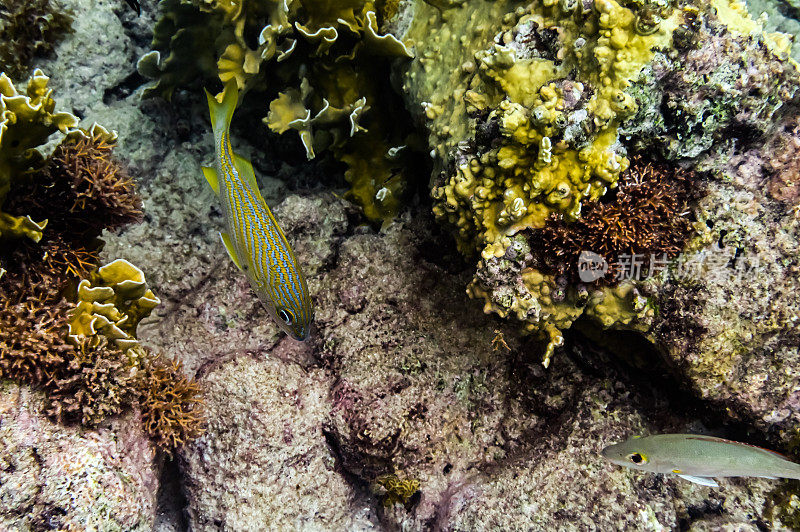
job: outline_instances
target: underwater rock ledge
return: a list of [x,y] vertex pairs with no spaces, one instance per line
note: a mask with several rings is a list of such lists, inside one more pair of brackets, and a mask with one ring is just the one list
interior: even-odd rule
[[[415,60],[393,65],[403,98],[426,132],[433,161],[432,192],[437,219],[452,229],[464,253],[481,253],[469,294],[485,302],[485,310],[513,320],[550,342],[543,359],[547,364],[562,341],[561,332],[582,316],[605,330],[612,343],[615,329],[636,331],[653,344],[676,375],[702,398],[769,433],[776,440],[792,446],[797,439],[800,344],[796,330],[800,319],[800,236],[798,160],[794,155],[800,117],[800,73],[790,54],[789,35],[766,32],[761,21],[750,17],[744,4],[725,0],[657,7],[655,2],[542,2],[524,4],[466,2],[440,9],[416,2],[404,3],[406,25],[397,37],[414,41]],[[631,201],[623,215],[592,223],[624,244],[606,259],[610,273],[602,281],[578,281],[578,262],[553,235],[578,249],[602,254],[603,249],[586,249],[584,218],[595,199],[606,203],[606,212],[627,193],[622,183],[641,159],[661,169],[646,203],[655,204],[670,175],[681,175],[689,190],[684,207],[672,208],[671,216],[685,218],[679,240],[644,231],[630,244],[617,224],[630,234],[642,226],[674,228],[667,204],[647,215]],[[652,33],[637,26],[651,9],[659,10]],[[683,248],[650,246],[661,239]]]
[[[625,375],[603,351],[574,341],[545,371],[534,356],[540,344],[520,340],[509,323],[501,326],[456,288],[469,277],[469,270],[453,270],[441,256],[426,213],[391,224],[383,234],[359,225],[352,205],[327,193],[303,197],[292,195],[274,209],[299,255],[308,257],[312,294],[320,304],[313,336],[302,344],[280,337],[255,299],[243,296],[247,285],[221,250],[212,282],[202,282],[164,319],[147,329],[148,341],[170,353],[179,347],[198,370],[198,382],[207,388],[208,431],[179,453],[191,529],[246,528],[245,522],[267,527],[288,523],[331,529],[411,529],[518,528],[551,529],[562,525],[643,528],[654,526],[735,524],[749,527],[766,513],[773,497],[769,480],[725,483],[724,492],[714,493],[677,479],[660,479],[610,467],[598,454],[603,445],[631,433],[673,429],[694,422],[691,416],[673,409],[662,386]],[[253,328],[264,329],[260,344],[245,333]],[[203,301],[216,302],[196,315]],[[404,481],[417,487],[401,492]]]
[[[597,345],[631,339],[611,328],[592,341],[569,335],[545,371],[540,363],[545,347],[532,337],[518,337],[519,323],[484,314],[463,292],[475,275],[477,259],[465,267],[448,252],[449,230],[463,227],[393,202],[387,212],[401,214],[377,233],[352,204],[320,191],[286,195],[286,186],[259,171],[263,189],[307,270],[319,311],[315,337],[301,345],[282,337],[218,244],[219,215],[197,169],[212,153],[204,113],[191,91],[175,90],[175,108],[154,99],[141,103],[133,62],[147,52],[144,35],[156,12],[151,3],[137,21],[122,2],[100,1],[92,11],[76,0],[70,4],[84,10],[46,69],[87,124],[96,120],[120,128],[120,148],[141,180],[145,221],[119,235],[107,235],[103,260],[122,257],[140,266],[163,302],[138,329],[139,342],[175,357],[208,388],[208,432],[177,455],[191,529],[244,529],[277,525],[360,529],[587,528],[779,529],[793,526],[793,482],[733,478],[714,491],[672,478],[617,469],[598,457],[601,447],[636,433],[703,430],[696,406],[712,410],[701,421],[724,424],[743,421],[740,435],[793,451],[798,423],[797,246],[798,131],[795,68],[739,8],[727,13],[744,33],[724,30],[712,11],[700,10],[699,26],[684,18],[667,21],[664,27],[688,23],[679,52],[634,53],[641,73],[625,91],[637,104],[636,114],[624,95],[617,103],[619,142],[606,131],[584,131],[590,91],[554,78],[542,95],[526,94],[524,84],[503,87],[502,70],[515,67],[504,47],[527,53],[526,65],[559,59],[554,33],[537,19],[512,30],[527,13],[512,2],[382,2],[401,7],[370,39],[394,27],[398,43],[416,13],[435,22],[419,28],[415,58],[400,57],[393,67],[395,77],[418,71],[421,86],[402,95],[430,139],[437,186],[442,186],[475,149],[494,153],[478,165],[505,174],[522,155],[520,166],[581,161],[578,153],[560,154],[556,134],[546,128],[562,128],[574,143],[588,142],[591,167],[613,180],[636,147],[660,154],[667,164],[696,171],[705,196],[693,201],[693,233],[681,261],[701,262],[699,279],[654,279],[621,290],[594,314],[598,322],[629,328],[652,345],[631,342],[613,358]],[[3,413],[0,485],[12,493],[14,524],[34,499],[37,522],[66,523],[97,511],[91,503],[63,516],[71,501],[29,497],[38,487],[16,480],[32,454],[62,437],[90,450],[100,469],[68,470],[67,480],[102,481],[89,498],[104,503],[115,494],[116,470],[142,475],[113,504],[104,525],[150,528],[158,479],[134,411],[114,420],[111,430],[54,426],[45,418],[15,407]],[[551,296],[560,285],[539,271],[520,279],[495,278],[505,289],[491,306],[513,307],[516,292]],[[531,138],[522,138],[525,105],[499,105],[511,88],[543,110]],[[745,282],[710,274],[711,258],[722,267],[761,264]],[[351,108],[329,130],[314,122],[323,144],[349,137]],[[3,384],[2,404],[37,404],[29,389]],[[623,33],[633,42],[660,42],[664,35],[636,36],[636,19],[625,13]],[[550,208],[570,212],[572,183],[553,196]],[[570,18],[555,9],[581,9],[580,3],[559,2],[546,7],[550,21]],[[301,182],[313,182],[313,170],[283,166],[279,171]],[[587,37],[567,33],[580,48],[597,50],[599,32]],[[714,83],[675,74],[686,60]],[[32,418],[54,437],[27,443]],[[440,62],[422,49],[427,39],[453,55]],[[505,219],[515,217],[524,194],[509,195]],[[717,90],[724,105],[708,109],[701,95]],[[477,75],[489,76],[490,91],[463,84]],[[518,232],[529,243],[514,252],[535,248],[535,226]],[[674,381],[647,372],[667,362]],[[666,389],[674,385],[693,404],[681,405]],[[650,19],[687,16],[678,10],[662,15],[650,6]],[[455,37],[451,42],[421,30],[432,27]],[[367,180],[362,198],[372,202],[377,189]],[[394,168],[398,160],[386,162],[380,145],[381,172]],[[237,144],[257,153],[264,147],[236,138]],[[462,240],[474,252],[474,226]],[[521,277],[528,263],[504,269]],[[485,260],[526,260],[528,253]],[[575,323],[590,337],[585,315]],[[605,11],[619,9],[613,2],[599,2]],[[27,424],[4,424],[20,415]],[[213,57],[210,79],[219,74]],[[352,160],[369,170],[361,155]],[[386,189],[403,188],[399,178]],[[739,59],[758,56],[758,65]],[[564,310],[564,326],[574,318]]]

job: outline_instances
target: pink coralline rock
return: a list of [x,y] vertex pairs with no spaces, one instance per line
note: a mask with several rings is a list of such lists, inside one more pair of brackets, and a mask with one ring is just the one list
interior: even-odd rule
[[800,419],[797,396],[800,385],[800,297],[800,227],[795,186],[799,161],[793,147],[800,144],[796,133],[799,113],[796,109],[774,127],[774,132],[759,143],[744,143],[723,157],[703,157],[701,163],[725,179],[708,179],[707,194],[693,209],[699,234],[692,249],[685,252],[678,275],[669,279],[658,291],[659,311],[649,337],[659,348],[676,376],[700,398],[714,404],[717,409],[766,431],[790,449],[797,436]]
[[273,353],[233,353],[204,367],[198,375],[206,390],[205,405],[209,421],[204,435],[184,449],[181,456],[189,522],[192,530],[371,530],[376,526],[373,502],[348,482],[326,441],[324,425],[330,406],[328,395],[329,377],[319,369],[305,370],[300,364],[280,359]]
[[45,417],[43,410],[43,397],[27,387],[0,382],[0,530],[151,530],[155,518],[158,477],[154,448],[143,431],[136,412],[113,420],[95,430],[56,424]]
[[797,118],[792,129],[787,129],[786,134],[777,136],[774,141],[774,145],[770,151],[771,157],[767,164],[769,174],[767,186],[770,196],[775,199],[797,209],[800,204],[800,118]]

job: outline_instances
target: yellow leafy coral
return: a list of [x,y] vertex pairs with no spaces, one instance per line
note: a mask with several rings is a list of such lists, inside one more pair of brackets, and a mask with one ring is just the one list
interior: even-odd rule
[[[42,156],[35,148],[45,143],[50,135],[58,131],[65,134],[78,124],[78,119],[74,115],[64,112],[55,112],[55,102],[52,96],[52,90],[47,87],[49,79],[38,68],[28,82],[25,93],[20,93],[5,74],[0,74],[0,209],[12,185],[12,181],[24,179],[29,172],[41,166],[44,160]],[[0,211],[0,239],[26,236],[37,242],[41,239],[47,220],[34,220],[29,216],[13,216]]]
[[123,351],[137,346],[136,331],[139,322],[149,314],[161,302],[147,286],[143,271],[124,259],[118,259],[101,267],[88,279],[81,280],[77,292],[78,301],[76,306],[69,314],[69,339],[78,345],[85,337],[96,343],[103,337],[113,342]]
[[[234,78],[243,94],[253,89],[266,94],[263,122],[275,133],[296,131],[309,159],[326,150],[350,167],[346,177],[354,186],[350,197],[362,205],[371,219],[388,220],[396,213],[405,180],[392,161],[393,154],[404,144],[408,120],[392,123],[398,107],[389,86],[387,61],[379,57],[412,57],[413,53],[406,43],[380,30],[385,10],[382,2],[367,0],[268,0],[257,2],[210,0],[164,0],[163,14],[154,31],[153,50],[138,62],[139,72],[158,81],[147,92],[170,96],[175,87],[215,77],[224,82]],[[384,200],[389,190],[396,191],[389,200]],[[391,180],[394,185],[391,189],[382,185]],[[370,120],[370,112],[379,118]]]

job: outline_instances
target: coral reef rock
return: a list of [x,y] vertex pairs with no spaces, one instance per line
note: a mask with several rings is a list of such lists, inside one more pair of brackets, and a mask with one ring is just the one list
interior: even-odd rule
[[155,517],[158,471],[154,461],[155,450],[135,413],[117,418],[96,431],[53,423],[45,416],[43,396],[25,386],[20,386],[4,381],[0,386],[0,526],[3,530],[151,530]]
[[[726,0],[672,7],[656,2],[558,2],[543,0],[518,8],[507,2],[450,4],[440,9],[414,2],[403,4],[412,22],[398,28],[397,37],[414,41],[415,59],[393,66],[408,107],[426,129],[434,165],[432,192],[436,217],[454,232],[461,251],[482,254],[468,292],[484,303],[486,311],[514,318],[549,343],[542,356],[546,366],[563,339],[561,332],[573,325],[619,329],[636,331],[660,350],[676,376],[699,395],[735,417],[758,426],[786,446],[797,439],[800,341],[797,333],[800,317],[798,243],[800,239],[798,162],[796,155],[800,109],[800,71],[790,58],[791,36],[770,31],[739,2]],[[615,256],[603,256],[611,280],[577,282],[578,252],[591,240],[583,229],[590,221],[605,237],[626,224],[647,227],[634,218],[647,215],[655,230],[617,232]],[[640,157],[657,166],[659,177],[638,203],[654,206],[654,213],[625,208],[626,219],[614,219],[614,205],[636,206],[634,188],[624,184]],[[575,238],[574,253],[563,255],[564,264],[541,259],[555,230],[566,241]],[[681,176],[686,208],[659,200],[670,176]],[[596,200],[606,203],[602,210],[592,206]]]
[[243,354],[239,356],[225,357],[201,371],[209,420],[205,433],[181,453],[189,523],[192,530],[314,529],[341,530],[367,530],[376,528],[375,513],[371,505],[342,475],[324,436],[324,423],[330,408],[328,396],[328,377],[319,369],[308,371],[298,364],[265,353]]
[[[144,3],[140,20],[121,2],[98,2],[94,10],[74,0],[64,3],[81,10],[52,63],[42,65],[77,118],[111,124],[119,131],[118,149],[140,180],[146,220],[118,235],[108,235],[102,261],[123,258],[141,267],[162,302],[136,330],[141,344],[176,359],[206,388],[207,433],[177,453],[176,489],[185,491],[188,524],[197,529],[246,530],[253,524],[310,528],[465,529],[484,528],[777,529],[793,525],[791,483],[760,479],[726,479],[717,490],[612,466],[597,455],[603,446],[637,433],[703,430],[697,418],[717,423],[715,433],[790,448],[797,426],[797,265],[798,137],[796,73],[778,36],[770,35],[737,4],[715,0],[712,6],[669,8],[665,2],[539,2],[429,1],[375,2],[377,20],[356,1],[351,15],[322,20],[310,16],[334,2],[293,2],[292,25],[218,1],[164,1],[183,30],[204,19],[226,28],[219,42],[205,42],[201,74],[169,79],[169,54],[194,54],[176,38],[139,66],[171,92],[172,106],[157,98],[139,102],[146,81],[133,71],[135,60],[149,52],[146,26],[155,21],[155,3]],[[634,156],[643,149],[667,169],[693,171],[704,195],[692,203],[692,235],[665,235],[670,246],[686,245],[679,266],[709,256],[737,274],[754,270],[740,281],[708,275],[657,278],[594,289],[536,268],[536,234],[555,215],[566,225],[636,167]],[[255,108],[237,115],[233,142],[253,158],[260,186],[308,275],[318,317],[309,342],[295,343],[281,334],[219,244],[220,211],[198,168],[212,159],[212,144],[198,85],[240,75],[255,101],[268,70],[289,50],[294,50]],[[426,205],[403,211],[397,200],[404,188],[384,155],[403,153],[405,141],[380,134],[388,121],[372,92],[389,69],[407,107],[429,137],[423,152],[432,154],[435,219]],[[351,204],[324,192],[285,193],[318,182],[324,152],[348,164],[352,189],[372,219],[401,218],[376,232]],[[272,101],[275,130],[291,125],[292,111],[309,117],[285,129],[312,136],[318,157],[309,165],[284,164],[273,140],[263,138]],[[373,61],[370,49],[389,32],[410,51],[358,81],[342,63]],[[574,323],[588,336],[615,345],[636,367],[622,366],[575,331],[561,334]],[[492,314],[519,315],[545,338],[517,337],[518,323],[480,312],[486,304]],[[12,496],[37,500],[29,475],[20,477]],[[55,431],[104,439],[108,433],[46,425]],[[458,252],[483,254],[481,267],[464,263]],[[128,506],[154,500],[150,491],[125,499]],[[540,357],[564,342],[546,371]],[[244,38],[271,23],[280,33]],[[182,520],[173,514],[159,520],[177,531]],[[744,424],[740,432],[725,433],[732,416]],[[720,96],[720,106],[706,107],[704,93]],[[592,326],[623,328],[592,336]],[[241,16],[255,22],[236,33]],[[5,460],[27,461],[24,449]],[[286,3],[268,1],[270,15]],[[665,359],[674,382],[659,371]],[[120,495],[111,487],[97,501]],[[2,476],[22,469],[1,466]]]
[[677,411],[668,400],[669,384],[624,376],[608,356],[577,339],[544,371],[536,355],[542,344],[516,337],[513,326],[486,315],[459,288],[469,278],[469,267],[451,269],[458,252],[439,246],[430,215],[420,212],[377,233],[358,223],[352,206],[328,194],[306,197],[290,196],[274,210],[299,255],[309,264],[310,291],[317,302],[316,328],[303,344],[281,336],[220,246],[210,248],[213,274],[187,291],[168,316],[142,329],[143,341],[186,354],[206,392],[207,433],[179,452],[182,481],[188,495],[188,511],[192,528],[244,530],[246,522],[274,526],[364,529],[370,527],[459,530],[485,527],[547,529],[566,525],[616,527],[621,521],[633,528],[681,527],[721,518],[737,526],[754,527],[764,523],[775,482],[754,479],[723,481],[721,490],[710,491],[676,478],[642,474],[613,466],[599,456],[600,448],[635,433],[685,430],[696,420]]

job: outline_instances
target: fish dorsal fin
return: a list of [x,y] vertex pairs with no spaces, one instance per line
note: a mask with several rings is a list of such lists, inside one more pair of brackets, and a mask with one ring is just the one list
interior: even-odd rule
[[227,233],[220,232],[221,239],[231,259],[239,270],[242,270],[242,265],[234,246],[230,237]]
[[720,486],[712,478],[695,476],[682,474],[679,474],[678,476],[688,481],[701,485],[709,487],[717,488]]
[[202,171],[205,178],[211,187],[214,192],[218,197],[219,194],[219,182],[217,173],[215,168],[207,166],[202,166]]
[[239,171],[242,178],[252,186],[255,192],[259,190],[252,164],[249,160],[242,156],[234,153],[234,164]]

